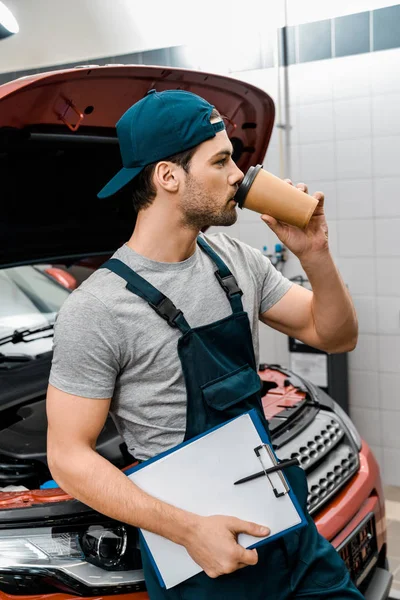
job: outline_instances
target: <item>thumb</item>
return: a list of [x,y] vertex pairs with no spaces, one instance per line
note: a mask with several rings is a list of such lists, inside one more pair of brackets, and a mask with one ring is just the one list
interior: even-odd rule
[[241,555],[238,560],[245,565],[254,565],[258,563],[258,554],[256,549],[251,549],[251,550],[243,548],[242,551]]
[[278,233],[282,228],[282,227],[281,223],[274,218],[269,215],[264,214],[260,216],[264,223],[266,223],[274,233],[278,234]]

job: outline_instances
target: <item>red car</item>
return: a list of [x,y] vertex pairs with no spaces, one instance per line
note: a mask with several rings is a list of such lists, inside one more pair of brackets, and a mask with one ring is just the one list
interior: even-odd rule
[[[26,77],[0,86],[0,162],[2,189],[0,276],[11,277],[19,296],[43,316],[44,323],[23,322],[28,309],[20,310],[13,300],[12,309],[19,319],[17,328],[2,336],[2,313],[0,316],[0,362],[0,600],[25,597],[34,600],[64,600],[78,596],[102,598],[111,595],[128,600],[147,599],[135,529],[111,520],[45,483],[51,479],[46,460],[46,435],[45,396],[51,361],[53,319],[46,321],[46,315],[56,313],[66,294],[52,296],[48,278],[67,293],[129,238],[135,218],[127,189],[121,190],[112,202],[99,200],[96,194],[121,165],[114,125],[124,111],[151,89],[181,88],[197,93],[215,105],[226,118],[228,132],[234,147],[234,159],[243,171],[264,160],[274,121],[274,104],[268,94],[258,88],[226,77],[180,69],[131,65],[102,67],[92,66]],[[321,533],[332,542],[345,561],[357,586],[372,600],[387,599],[392,578],[387,569],[385,510],[379,468],[372,452],[338,404],[318,387],[281,367],[260,365],[259,373],[264,387],[263,403],[277,454],[283,457],[297,456],[307,475],[309,487],[309,508]],[[98,451],[123,470],[135,462],[109,418],[98,440]],[[28,264],[35,267],[28,282],[22,271]],[[57,265],[56,270],[49,270],[49,264]]]

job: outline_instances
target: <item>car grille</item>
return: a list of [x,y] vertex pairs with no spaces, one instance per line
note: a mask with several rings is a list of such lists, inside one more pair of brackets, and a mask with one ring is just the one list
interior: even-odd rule
[[333,413],[321,410],[312,423],[305,428],[297,437],[281,447],[275,452],[280,459],[289,458],[298,458],[302,468],[306,471],[309,491],[308,502],[308,509],[311,515],[318,510],[358,471],[359,465],[358,453],[351,438],[347,433],[340,419]]

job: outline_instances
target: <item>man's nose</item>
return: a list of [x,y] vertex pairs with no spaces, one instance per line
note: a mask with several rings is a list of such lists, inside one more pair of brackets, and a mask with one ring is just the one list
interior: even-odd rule
[[235,164],[235,167],[232,173],[229,177],[229,184],[233,186],[234,185],[239,185],[243,179],[244,178],[244,174],[239,167]]

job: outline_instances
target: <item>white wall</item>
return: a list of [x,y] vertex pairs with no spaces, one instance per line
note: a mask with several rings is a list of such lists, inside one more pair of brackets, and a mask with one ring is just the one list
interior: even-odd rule
[[185,37],[181,15],[185,14],[182,0],[171,0],[170,5],[175,18],[170,18],[167,23],[157,15],[157,2],[141,2],[133,0],[69,0],[65,2],[58,0],[7,0],[7,5],[12,11],[20,26],[20,33],[2,41],[2,52],[0,56],[0,72],[6,72],[84,60],[97,57],[111,56],[154,48],[181,44]]
[[[325,191],[331,250],[352,295],[358,314],[360,335],[357,347],[349,356],[350,400],[351,415],[361,434],[371,446],[381,465],[385,482],[400,486],[400,311],[400,79],[393,75],[400,71],[400,48],[328,60],[289,66],[290,111],[293,128],[290,147],[292,170],[287,174],[280,158],[278,139],[281,134],[275,129],[264,166],[276,174],[290,176],[295,182],[306,181],[312,191]],[[253,213],[243,211],[233,233],[260,250],[265,243],[272,249],[275,238]],[[261,360],[289,365],[289,356],[286,337],[261,326]],[[277,98],[276,70],[272,70],[236,74],[263,88]],[[293,256],[283,270],[290,277],[301,271],[298,261]]]
[[388,0],[335,0],[335,2],[330,1],[312,0],[287,0],[287,25],[293,25],[327,19],[385,7],[399,3]]
[[188,0],[152,0],[148,2],[141,0],[42,0],[5,0],[19,23],[20,33],[1,41],[0,72],[9,72],[111,56],[190,43],[193,47],[194,57],[201,52],[206,61],[203,69],[210,65],[210,55],[214,66],[225,68],[225,58],[232,53],[240,55],[244,50],[246,42],[258,40],[261,32],[265,35],[274,27],[276,32],[277,14],[282,24],[282,2],[274,0],[247,0],[245,9],[241,0],[203,0],[197,8],[189,6]]

